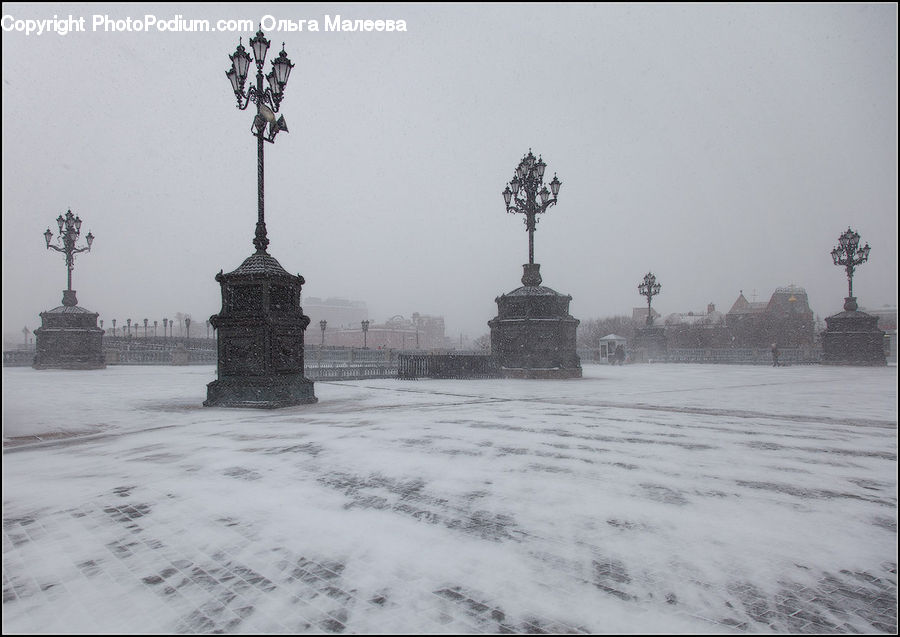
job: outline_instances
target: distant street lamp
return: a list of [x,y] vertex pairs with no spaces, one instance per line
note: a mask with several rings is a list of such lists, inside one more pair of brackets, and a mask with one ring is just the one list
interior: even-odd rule
[[59,229],[59,235],[57,242],[62,241],[62,247],[50,244],[53,234],[48,227],[44,235],[47,248],[64,253],[66,257],[67,277],[67,288],[63,294],[63,306],[77,306],[76,292],[72,288],[72,271],[74,267],[74,255],[81,252],[90,251],[94,236],[89,232],[85,238],[87,243],[86,247],[76,248],[76,243],[80,236],[82,221],[78,216],[74,216],[69,209],[65,217],[61,215],[56,219]]
[[128,318],[127,321],[128,333],[127,331],[128,337],[131,337],[131,327],[132,319]]
[[23,343],[26,345],[28,344],[28,335],[30,332],[27,327],[23,327],[22,331],[24,339]]
[[863,248],[859,248],[860,235],[849,228],[839,237],[839,246],[834,248],[831,253],[834,264],[845,268],[848,280],[848,296],[845,300],[844,309],[848,311],[856,311],[858,306],[853,295],[852,285],[853,275],[856,267],[868,260],[870,248],[867,242]]
[[266,78],[269,87],[263,88],[263,67],[270,43],[260,29],[250,41],[257,69],[256,85],[244,90],[251,59],[240,42],[234,54],[229,56],[232,61],[232,68],[225,73],[232,85],[238,108],[244,111],[252,101],[258,107],[251,129],[252,134],[257,137],[258,217],[253,244],[259,252],[265,252],[269,243],[264,218],[264,142],[274,143],[276,134],[281,131],[289,132],[283,115],[276,120],[275,115],[279,109],[293,64],[287,57],[283,47],[278,57],[272,61],[272,69]]
[[367,347],[367,332],[369,328],[369,324],[370,324],[369,320],[362,320],[361,323],[364,339],[364,344],[363,348],[366,349]]
[[118,321],[114,318],[113,320],[112,318],[113,333],[113,337],[117,336],[116,335],[116,321]]
[[190,317],[185,317],[184,321],[186,332],[186,339],[189,340],[189,330],[191,322],[191,321]]
[[657,283],[656,278],[650,271],[645,276],[643,282],[638,285],[639,293],[648,298],[648,313],[646,323],[648,326],[652,325],[653,321],[651,305],[652,297],[659,294],[661,289],[661,284]]
[[327,324],[327,320],[323,319],[319,323],[322,334],[321,341],[321,345],[324,346],[325,336],[325,332]]
[[146,318],[143,319],[144,329],[144,337],[146,340],[147,336],[148,319]]
[[154,333],[154,338],[158,337],[157,336],[158,321],[156,320],[153,321]]
[[164,333],[164,340],[166,340],[168,336],[168,326],[169,322],[168,318],[164,317],[163,319]]
[[534,233],[538,221],[537,215],[546,212],[549,208],[557,203],[557,198],[561,183],[555,175],[551,182],[549,192],[543,180],[546,165],[540,157],[536,159],[529,148],[528,154],[524,156],[516,170],[513,178],[502,193],[505,201],[507,213],[523,213],[525,217],[525,223],[529,236],[529,265],[534,265]]

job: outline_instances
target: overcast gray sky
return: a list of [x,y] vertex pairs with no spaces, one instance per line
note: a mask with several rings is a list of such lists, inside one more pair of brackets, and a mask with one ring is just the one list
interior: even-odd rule
[[[534,242],[545,285],[572,295],[571,313],[581,320],[625,313],[645,302],[635,287],[651,269],[664,287],[653,305],[662,313],[730,307],[741,289],[765,301],[776,286],[795,284],[807,289],[812,309],[822,317],[840,311],[847,285],[843,271],[831,264],[830,251],[849,224],[872,246],[870,261],[858,269],[853,288],[862,306],[897,304],[897,4],[434,5],[278,4],[3,4],[3,14],[18,19],[85,17],[87,32],[30,34],[5,30],[2,39],[3,334],[39,326],[38,312],[58,306],[65,283],[64,257],[45,248],[42,232],[70,207],[96,236],[92,253],[77,256],[73,285],[81,305],[105,318],[158,320],[182,311],[202,321],[221,307],[216,272],[234,270],[251,253],[256,214],[256,142],[249,132],[253,110],[238,111],[225,73],[241,32],[93,32],[91,16],[205,19],[316,19],[320,32],[269,32],[271,60],[283,40],[294,67],[281,109],[291,130],[266,147],[266,215],[271,253],[288,271],[305,276],[304,295],[366,301],[373,321],[416,312],[445,316],[448,335],[481,336],[496,313],[495,297],[519,286],[528,241],[521,216],[506,215],[501,193],[522,155],[532,148],[563,181],[558,205],[541,218]],[[407,32],[325,32],[325,15],[349,19],[405,19]]]

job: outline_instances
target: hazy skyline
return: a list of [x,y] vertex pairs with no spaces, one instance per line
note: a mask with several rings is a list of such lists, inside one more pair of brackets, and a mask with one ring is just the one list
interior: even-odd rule
[[[765,301],[776,287],[793,284],[806,288],[811,308],[822,318],[839,311],[848,287],[844,271],[832,265],[829,252],[849,225],[872,247],[870,261],[857,269],[853,290],[863,308],[897,304],[897,4],[534,4],[518,5],[196,4],[3,4],[3,14],[19,19],[85,16],[86,33],[3,33],[3,333],[13,338],[40,325],[39,312],[58,306],[66,281],[63,255],[46,250],[42,232],[70,208],[96,237],[92,252],[77,256],[73,282],[81,306],[121,323],[185,313],[202,322],[221,307],[216,272],[233,270],[251,253],[256,214],[256,142],[249,132],[253,110],[238,111],[225,72],[242,32],[91,32],[91,16],[228,19],[317,19],[322,32],[265,32],[272,43],[265,71],[283,43],[294,66],[281,108],[291,132],[266,145],[266,215],[271,253],[289,272],[305,276],[304,296],[365,301],[373,322],[415,312],[445,316],[447,336],[481,336],[497,310],[494,298],[519,286],[528,241],[521,215],[506,215],[501,193],[522,155],[532,148],[562,180],[558,204],[539,220],[534,249],[546,286],[573,296],[570,312],[580,320],[623,314],[645,304],[636,287],[650,270],[664,287],[653,307],[662,314],[704,310],[709,302],[725,313],[741,291]],[[324,32],[325,15],[352,19],[405,19],[407,32]]]

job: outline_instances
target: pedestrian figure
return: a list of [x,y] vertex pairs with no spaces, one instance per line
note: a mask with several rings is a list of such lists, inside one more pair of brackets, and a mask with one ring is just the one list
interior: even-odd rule
[[773,366],[779,366],[779,361],[778,363],[779,355],[779,351],[776,343],[773,343],[771,347],[772,356],[773,360]]
[[616,348],[615,353],[615,361],[620,365],[624,364],[625,356],[625,351],[623,345],[619,344]]

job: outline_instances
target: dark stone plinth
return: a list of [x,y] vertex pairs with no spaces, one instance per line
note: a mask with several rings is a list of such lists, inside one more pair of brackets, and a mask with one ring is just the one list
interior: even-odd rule
[[312,382],[304,377],[304,332],[311,319],[303,314],[300,299],[304,277],[287,273],[276,260],[265,252],[259,251],[247,259],[233,272],[216,274],[222,293],[222,310],[209,319],[217,331],[218,379],[209,384],[205,406],[274,408],[317,402]]
[[498,303],[498,316],[488,322],[491,332],[491,349],[503,378],[581,378],[582,370],[576,348],[576,328],[580,321],[569,315],[569,304],[572,297],[540,285],[542,281],[539,271],[540,264],[525,264],[524,269],[523,286],[494,300]]
[[35,338],[35,354],[32,367],[36,369],[101,369],[106,367],[102,346],[103,330],[97,326],[98,314],[76,305],[75,290],[65,290],[62,305],[41,313],[42,326],[34,330]]
[[827,327],[822,336],[823,355],[821,364],[869,366],[886,366],[886,359],[884,349],[884,331],[877,328],[878,317],[856,310],[857,305],[855,297],[846,297],[844,311],[825,319]]
[[646,362],[655,359],[663,357],[667,354],[667,341],[664,327],[651,325],[635,329],[634,337],[632,347],[632,360]]

